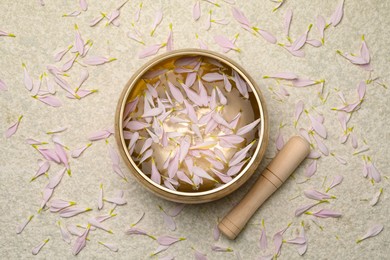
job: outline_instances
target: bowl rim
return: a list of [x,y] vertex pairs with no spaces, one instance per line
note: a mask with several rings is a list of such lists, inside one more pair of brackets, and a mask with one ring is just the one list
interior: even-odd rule
[[[265,100],[259,88],[256,83],[242,67],[234,61],[227,57],[219,53],[207,50],[199,49],[181,49],[164,53],[148,61],[139,68],[132,76],[126,84],[119,98],[115,116],[115,136],[120,153],[126,164],[132,173],[141,184],[159,196],[172,201],[182,202],[184,197],[188,199],[187,203],[199,203],[214,200],[219,198],[215,198],[216,194],[225,191],[225,193],[222,197],[231,193],[241,186],[253,175],[265,153],[268,142],[269,131],[268,124],[268,117]],[[221,62],[235,70],[247,83],[252,90],[258,106],[260,117],[260,128],[256,148],[248,163],[246,165],[233,180],[218,187],[210,190],[197,192],[185,192],[172,190],[154,182],[144,173],[138,167],[132,159],[125,142],[123,134],[123,113],[129,96],[135,84],[147,71],[165,60],[176,57],[185,56],[196,56],[196,55],[213,58]],[[193,199],[203,198],[204,201],[198,202]]]

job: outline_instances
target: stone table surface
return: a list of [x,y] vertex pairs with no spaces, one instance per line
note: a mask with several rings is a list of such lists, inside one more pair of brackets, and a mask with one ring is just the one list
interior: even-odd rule
[[[384,86],[390,82],[389,60],[390,56],[390,2],[377,0],[368,1],[346,0],[344,4],[344,16],[336,28],[331,25],[325,30],[325,45],[316,48],[306,44],[303,48],[306,57],[295,57],[282,47],[242,29],[231,13],[234,6],[242,10],[252,24],[275,35],[279,43],[287,43],[283,27],[284,17],[288,10],[293,11],[290,36],[293,41],[305,32],[309,24],[314,24],[309,34],[308,39],[321,39],[315,23],[318,15],[323,16],[327,22],[341,1],[321,1],[287,0],[276,12],[272,11],[278,3],[270,1],[200,1],[201,16],[197,22],[192,17],[192,9],[196,1],[162,0],[158,1],[144,0],[139,21],[135,21],[134,15],[141,1],[129,1],[120,10],[115,26],[104,20],[94,27],[89,26],[91,20],[99,16],[101,12],[110,13],[120,6],[124,1],[88,1],[88,9],[75,17],[62,17],[80,9],[79,1],[49,0],[18,1],[4,0],[0,2],[0,29],[17,37],[0,36],[0,78],[8,87],[8,91],[0,91],[0,148],[0,254],[2,259],[72,259],[73,236],[71,246],[62,240],[57,220],[65,224],[86,224],[88,218],[108,213],[112,206],[107,203],[101,211],[97,211],[97,201],[101,182],[106,196],[114,196],[117,190],[123,190],[127,205],[116,207],[117,216],[104,223],[113,230],[113,234],[98,230],[90,233],[87,245],[77,257],[84,259],[152,259],[172,256],[178,259],[194,259],[194,249],[207,255],[207,259],[256,259],[274,254],[273,234],[291,224],[282,237],[287,240],[297,237],[302,221],[306,232],[308,248],[302,259],[388,259],[390,252],[389,154],[390,124],[389,90]],[[63,219],[47,210],[37,213],[48,178],[44,176],[29,182],[38,168],[37,161],[42,156],[25,141],[29,138],[49,142],[48,147],[52,147],[51,136],[45,133],[65,126],[67,130],[58,134],[64,144],[72,150],[88,143],[88,137],[95,132],[113,127],[117,99],[125,84],[134,72],[150,58],[139,59],[137,54],[147,46],[166,42],[171,22],[175,49],[200,48],[195,34],[212,50],[222,53],[222,49],[214,42],[214,36],[221,35],[231,39],[239,32],[236,44],[242,52],[231,50],[226,55],[241,64],[256,81],[266,99],[270,121],[270,140],[266,155],[255,175],[236,192],[218,201],[201,205],[188,205],[174,220],[177,226],[174,232],[166,227],[160,206],[167,211],[177,205],[152,195],[138,184],[122,162],[120,166],[129,180],[125,183],[113,172],[105,141],[96,141],[77,159],[69,158],[73,176],[65,175],[53,194],[52,199],[67,199],[94,210],[68,219]],[[213,229],[221,218],[241,199],[276,152],[275,140],[279,132],[286,141],[289,136],[299,134],[299,128],[310,129],[310,120],[304,112],[295,128],[293,124],[295,107],[301,99],[310,115],[323,115],[328,137],[323,141],[333,155],[318,158],[316,174],[309,178],[304,177],[306,169],[312,161],[306,160],[280,190],[259,209],[236,240],[230,241],[222,236],[216,242],[213,237]],[[110,57],[118,59],[104,65],[83,67],[78,62],[69,70],[67,79],[73,87],[78,81],[81,71],[87,69],[90,76],[81,88],[99,90],[80,100],[68,99],[64,90],[57,86],[55,95],[63,104],[57,108],[51,107],[33,98],[24,85],[22,63],[26,64],[29,73],[37,85],[41,74],[46,72],[51,81],[46,65],[53,64],[59,68],[74,55],[69,53],[57,64],[53,58],[55,53],[73,43],[76,23],[83,39],[94,41],[87,55]],[[344,176],[343,182],[328,192],[338,198],[317,206],[313,211],[325,208],[342,213],[340,218],[319,219],[305,214],[296,218],[294,212],[299,207],[313,202],[304,196],[303,191],[313,189],[324,192],[335,176]],[[348,124],[357,139],[358,149],[354,150],[349,139],[344,145],[338,141],[343,132],[333,108],[343,106],[338,94],[343,93],[348,103],[357,101],[356,89],[360,81],[368,81],[366,93],[359,110],[353,113]],[[123,232],[145,212],[144,218],[137,226],[154,236],[169,235],[186,238],[154,257],[150,256],[158,246],[157,242],[146,236],[128,236]],[[284,81],[263,79],[264,75],[287,71],[296,73],[299,77],[325,81],[323,95],[328,97],[324,103],[320,98],[321,84],[296,89]],[[354,65],[336,53],[336,49],[359,54],[363,34],[371,55],[371,72]],[[363,156],[369,157],[382,176],[378,184],[363,176]],[[279,259],[300,259],[296,245],[284,243]],[[375,224],[382,224],[385,229],[377,236],[356,244],[357,239]],[[145,46],[129,38],[133,21],[141,33]],[[23,114],[18,131],[8,139],[2,134]],[[161,9],[164,18],[152,37],[150,33],[156,12]],[[263,250],[258,246],[264,219],[268,248]],[[47,238],[51,238],[36,257],[31,254],[32,248]],[[31,215],[35,216],[22,233],[17,235],[15,229]],[[97,242],[113,243],[119,248],[119,252],[112,252]],[[232,248],[234,252],[215,252],[210,248],[215,245]],[[370,200],[383,187],[383,192],[376,206],[370,206]],[[62,166],[52,163],[48,175],[53,176]],[[213,21],[209,30],[205,29],[211,9]],[[334,156],[343,158],[348,164],[342,165]],[[112,135],[107,141],[114,146],[115,141]],[[44,76],[41,88],[46,88]]]

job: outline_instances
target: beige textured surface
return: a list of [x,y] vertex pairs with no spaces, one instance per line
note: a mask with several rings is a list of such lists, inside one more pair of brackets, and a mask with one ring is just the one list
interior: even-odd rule
[[[319,159],[317,172],[309,181],[297,185],[296,180],[302,180],[305,166],[300,167],[278,192],[268,200],[254,216],[247,227],[234,242],[222,237],[215,243],[211,231],[218,221],[247,191],[257,175],[239,190],[225,199],[204,205],[188,206],[175,219],[178,228],[172,232],[165,227],[158,204],[167,210],[174,205],[148,193],[129,176],[129,183],[124,183],[113,172],[104,141],[95,142],[80,158],[71,160],[73,177],[65,176],[52,198],[76,200],[80,205],[93,207],[94,211],[61,221],[65,223],[85,224],[88,217],[100,215],[96,206],[100,182],[104,184],[106,194],[111,195],[118,189],[124,189],[128,204],[116,209],[118,216],[106,223],[115,231],[113,235],[100,231],[91,233],[87,246],[78,256],[84,259],[105,259],[111,257],[122,259],[147,259],[158,243],[144,236],[126,236],[123,231],[144,211],[146,216],[138,226],[156,236],[167,234],[186,237],[186,241],[175,244],[160,256],[172,255],[179,259],[192,259],[193,247],[207,254],[209,259],[235,259],[234,253],[211,252],[211,246],[215,244],[231,247],[245,259],[254,259],[273,252],[272,235],[292,221],[292,226],[284,235],[285,240],[295,237],[301,221],[304,221],[309,244],[305,259],[386,259],[390,254],[389,154],[390,124],[389,91],[375,84],[369,85],[362,108],[352,116],[349,126],[353,126],[361,145],[364,138],[371,149],[366,154],[372,157],[383,178],[382,182],[374,185],[362,176],[362,156],[353,156],[351,144],[341,145],[338,140],[341,130],[336,115],[330,108],[341,104],[334,90],[341,89],[349,101],[353,100],[358,82],[369,78],[369,73],[354,66],[336,54],[335,50],[358,52],[361,34],[365,34],[372,55],[373,77],[380,76],[385,83],[390,83],[389,64],[390,1],[358,1],[346,0],[344,18],[338,27],[326,30],[326,45],[319,48],[305,46],[306,58],[293,57],[279,46],[271,44],[244,31],[232,17],[229,5],[221,0],[219,9],[202,0],[201,20],[195,23],[191,16],[193,1],[151,1],[144,1],[140,24],[147,45],[166,41],[169,22],[173,23],[175,49],[198,46],[195,37],[195,32],[208,43],[211,50],[221,51],[212,39],[214,35],[221,34],[231,37],[236,33],[241,33],[236,45],[242,49],[242,53],[228,52],[228,56],[241,63],[260,85],[267,100],[271,127],[271,138],[266,157],[271,158],[275,153],[274,137],[281,122],[288,124],[281,130],[285,138],[296,133],[291,121],[296,101],[304,100],[307,107],[316,106],[318,111],[324,114],[329,136],[325,142],[329,148],[349,162],[345,167],[330,156]],[[62,240],[57,225],[58,215],[47,212],[37,215],[43,189],[47,182],[45,177],[28,183],[37,168],[36,160],[41,156],[24,141],[28,138],[51,140],[44,132],[63,126],[69,127],[60,137],[72,150],[86,143],[89,134],[113,125],[116,102],[122,87],[131,75],[146,60],[139,60],[136,55],[143,47],[126,36],[138,1],[131,1],[122,9],[119,27],[99,25],[93,29],[88,26],[90,20],[98,15],[100,11],[109,12],[118,6],[121,1],[89,1],[89,9],[76,18],[63,18],[62,14],[78,9],[77,1],[46,1],[46,6],[40,6],[37,1],[20,1],[2,0],[0,4],[0,29],[16,34],[16,38],[0,37],[0,78],[8,84],[10,90],[0,93],[0,129],[2,133],[23,113],[24,117],[17,133],[8,140],[1,134],[0,175],[0,255],[2,259],[32,259],[31,248],[48,237],[52,238],[36,258],[49,259],[72,258],[71,247]],[[26,63],[32,76],[37,78],[53,60],[53,53],[74,41],[74,23],[78,24],[84,40],[92,39],[94,44],[89,54],[116,57],[117,61],[101,66],[88,68],[90,76],[84,88],[97,88],[99,92],[79,101],[67,99],[63,90],[57,88],[62,107],[53,109],[30,97],[23,84],[22,62]],[[272,32],[281,41],[283,37],[283,16],[290,7],[294,14],[291,30],[292,39],[299,37],[319,13],[328,19],[339,1],[289,1],[277,12],[271,13],[275,3],[265,1],[235,1],[253,23]],[[321,190],[325,176],[328,182],[336,175],[344,175],[344,182],[330,192],[338,198],[325,206],[343,213],[341,219],[319,219],[323,232],[306,216],[294,217],[295,208],[311,202],[303,196],[302,191],[311,188]],[[275,82],[261,79],[263,74],[290,71],[312,79],[326,79],[326,86],[330,93],[327,103],[322,106],[317,96],[320,86],[297,89],[287,88],[291,95],[284,103],[276,101],[268,89]],[[378,236],[356,245],[355,240],[375,223],[382,223],[386,229]],[[216,19],[225,17],[231,22],[227,25],[212,24],[210,31],[203,30],[207,12],[212,8]],[[158,7],[163,7],[164,19],[153,37],[147,36]],[[269,249],[263,253],[259,248],[260,222],[265,219]],[[284,244],[280,259],[300,259],[295,246]],[[21,235],[16,235],[15,228],[31,214],[36,215]],[[369,206],[368,202],[381,186],[385,190],[376,207]],[[97,243],[98,240],[113,243],[119,247],[119,253],[112,253]],[[69,71],[71,82],[77,82],[80,66],[77,64]],[[309,120],[304,114],[298,126],[308,128]],[[309,38],[319,38],[318,32],[314,27]],[[56,172],[59,166],[52,165],[49,175]],[[270,159],[265,159],[258,170],[263,169]],[[104,213],[110,208],[105,204]]]

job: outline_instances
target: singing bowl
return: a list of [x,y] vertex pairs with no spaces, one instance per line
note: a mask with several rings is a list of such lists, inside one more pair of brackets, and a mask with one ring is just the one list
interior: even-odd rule
[[[126,84],[119,98],[115,116],[115,137],[120,154],[130,171],[138,182],[148,190],[158,196],[171,201],[180,203],[193,204],[204,203],[220,199],[232,193],[245,183],[253,174],[259,165],[265,153],[268,143],[269,136],[268,117],[265,100],[258,86],[251,76],[237,63],[221,54],[209,50],[193,49],[182,49],[168,52],[152,59],[138,69]],[[126,103],[133,88],[141,77],[151,69],[169,59],[185,57],[186,56],[200,56],[215,59],[239,73],[239,74],[246,83],[253,93],[256,101],[258,111],[252,111],[256,114],[258,114],[261,120],[258,126],[259,129],[257,138],[256,147],[249,161],[241,171],[229,182],[213,189],[202,191],[187,192],[171,190],[154,182],[139,168],[130,155],[124,138],[123,129],[123,116]]]

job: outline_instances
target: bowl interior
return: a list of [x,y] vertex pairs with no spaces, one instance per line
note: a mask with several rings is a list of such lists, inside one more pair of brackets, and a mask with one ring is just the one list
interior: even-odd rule
[[[218,197],[217,193],[226,194],[232,192],[240,186],[251,176],[263,157],[268,139],[267,117],[263,98],[254,81],[245,73],[241,67],[229,59],[213,52],[198,50],[183,50],[167,53],[150,61],[137,71],[127,84],[121,96],[118,106],[116,118],[116,132],[120,151],[131,171],[142,184],[159,195],[167,198],[172,197]],[[145,154],[138,153],[144,147],[143,142],[129,150],[129,145],[131,141],[129,129],[125,129],[129,121],[135,120],[126,118],[129,110],[129,105],[132,101],[137,100],[137,110],[133,112],[132,117],[142,118],[141,121],[151,125],[155,122],[148,121],[141,117],[156,107],[148,106],[145,96],[146,90],[150,94],[150,88],[156,86],[155,90],[159,98],[165,96],[164,100],[169,105],[164,91],[172,91],[168,86],[168,80],[180,89],[180,84],[185,84],[188,76],[191,71],[189,64],[196,64],[200,61],[195,81],[199,82],[196,90],[199,94],[200,88],[199,84],[203,84],[208,93],[209,99],[206,103],[211,104],[213,92],[221,92],[226,98],[226,105],[221,104],[213,109],[223,116],[226,122],[231,122],[240,114],[237,126],[233,129],[219,130],[213,134],[219,136],[230,136],[235,135],[237,130],[260,118],[259,124],[251,131],[243,135],[246,141],[234,145],[238,147],[225,149],[217,144],[219,150],[223,151],[227,158],[233,159],[236,152],[243,149],[252,143],[249,156],[244,160],[240,161],[241,167],[230,181],[224,180],[218,176],[210,174],[214,180],[204,179],[202,184],[195,187],[195,180],[191,185],[179,179],[179,188],[175,188],[175,183],[166,185],[166,180],[170,179],[168,171],[161,179],[161,185],[152,180],[150,176],[153,167],[163,166],[173,151],[169,145],[162,147],[161,140],[157,143],[153,142],[150,148],[152,155],[140,164],[139,162]],[[175,117],[169,118],[173,120],[164,125],[166,133],[178,133],[180,140],[185,136],[194,146],[201,141],[195,142],[196,133],[188,134],[189,124],[181,122]],[[206,169],[214,167],[216,162],[208,159],[203,155],[208,149],[191,149],[187,152],[195,159],[196,167]],[[235,84],[237,77],[246,83],[248,89],[247,98],[243,98],[243,94]],[[230,91],[225,90],[226,81],[218,79],[213,81],[213,76],[227,75],[233,86]],[[195,106],[197,114],[202,113],[207,114],[209,106],[202,107],[187,99],[189,105]],[[182,159],[179,167],[183,166],[183,170],[188,176],[187,156],[186,160]],[[219,168],[221,173],[226,174],[228,170],[234,166],[229,167],[230,162],[226,161],[223,169]],[[174,148],[174,152],[178,153],[182,150],[179,142],[178,148]],[[140,128],[141,137],[145,135],[146,130]],[[203,144],[208,142],[208,135],[203,138]],[[188,113],[187,103],[181,105]],[[153,137],[147,131],[146,139]],[[180,108],[167,108],[175,112]],[[164,174],[164,169],[159,168],[159,173]],[[205,74],[211,77],[206,79]],[[196,157],[199,153],[202,157]],[[183,91],[184,95],[189,92]],[[214,152],[216,147],[212,146]],[[219,97],[219,102],[223,103]],[[177,104],[176,100],[172,103]],[[194,174],[190,172],[195,179]]]

